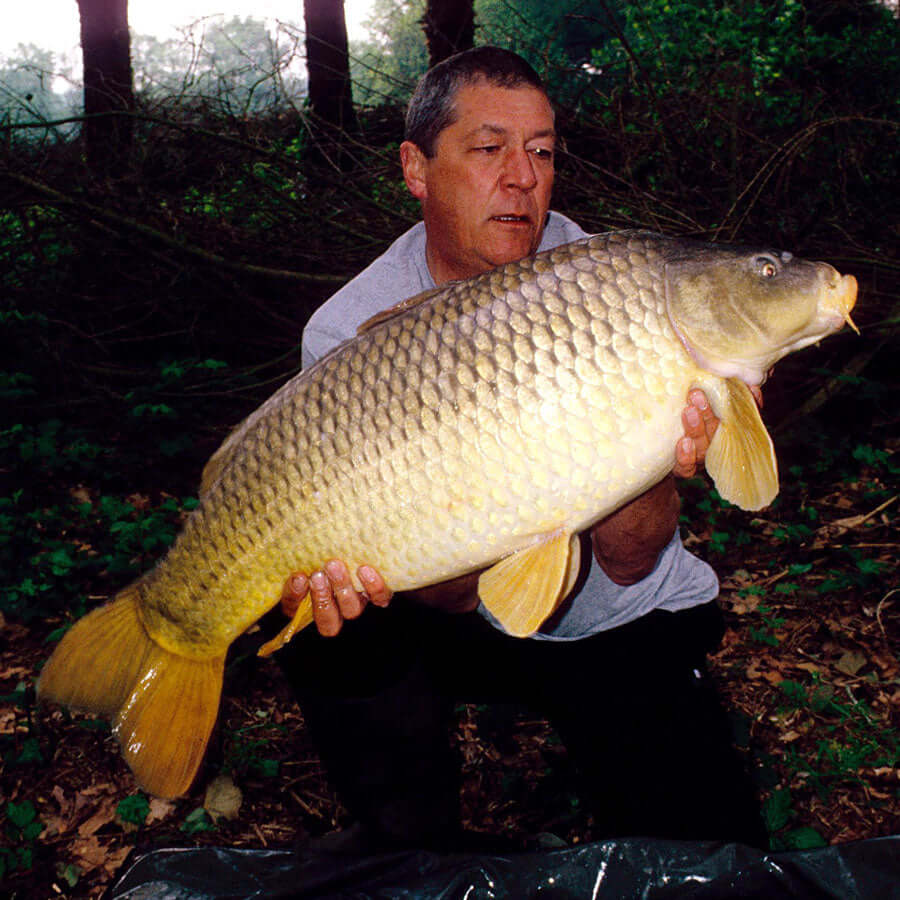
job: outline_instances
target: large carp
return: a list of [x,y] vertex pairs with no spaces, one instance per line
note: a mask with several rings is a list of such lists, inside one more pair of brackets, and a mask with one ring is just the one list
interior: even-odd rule
[[[111,718],[126,759],[144,789],[168,797],[185,792],[196,774],[217,715],[225,655],[231,642],[277,603],[284,578],[293,570],[311,571],[332,557],[376,566],[392,590],[411,589],[484,568],[478,591],[484,604],[512,634],[529,635],[555,610],[578,567],[576,534],[659,481],[671,470],[688,390],[703,388],[720,422],[705,464],[722,496],[748,510],[763,507],[778,493],[775,454],[747,385],[759,384],[776,360],[841,328],[856,300],[856,280],[826,264],[796,259],[786,252],[698,243],[637,230],[596,235],[413,298],[367,324],[359,335],[289,381],[237,428],[205,466],[198,505],[163,561],[105,606],[88,614],[67,633],[42,672],[40,695]],[[308,598],[280,640],[312,621]]]

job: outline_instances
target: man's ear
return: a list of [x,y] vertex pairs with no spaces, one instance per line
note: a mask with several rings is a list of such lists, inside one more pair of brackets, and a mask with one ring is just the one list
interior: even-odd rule
[[426,172],[427,159],[421,149],[414,143],[410,141],[404,141],[400,147],[400,159],[406,184],[411,194],[422,202],[427,197]]

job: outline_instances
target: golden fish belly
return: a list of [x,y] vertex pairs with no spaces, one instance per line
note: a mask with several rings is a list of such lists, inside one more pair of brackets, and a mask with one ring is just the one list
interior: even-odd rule
[[172,650],[187,645],[193,653],[219,650],[276,602],[284,576],[294,569],[310,571],[332,557],[345,558],[352,571],[365,561],[377,566],[393,590],[410,589],[483,567],[558,528],[580,530],[656,482],[671,468],[684,399],[696,369],[670,328],[651,250],[643,256],[627,248],[628,265],[614,270],[608,245],[572,244],[547,257],[506,266],[476,280],[452,286],[427,304],[379,324],[290,382],[243,425],[217,476],[172,552],[151,577],[145,617],[150,631]]

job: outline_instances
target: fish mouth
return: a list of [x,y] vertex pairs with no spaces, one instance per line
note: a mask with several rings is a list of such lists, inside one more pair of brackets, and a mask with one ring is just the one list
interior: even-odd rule
[[853,321],[849,312],[854,308],[858,293],[858,284],[855,276],[847,274],[840,277],[836,286],[835,311],[843,323],[847,324],[856,334],[860,334],[859,329]]

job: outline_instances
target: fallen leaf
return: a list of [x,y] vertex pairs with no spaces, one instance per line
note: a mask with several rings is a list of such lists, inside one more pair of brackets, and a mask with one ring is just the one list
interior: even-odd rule
[[59,807],[59,815],[43,813],[42,820],[45,826],[44,838],[60,835],[71,829],[74,817],[72,801],[66,798],[63,788],[59,785],[55,785],[51,791],[51,795]]
[[732,600],[731,611],[737,615],[744,615],[756,611],[760,603],[761,598],[757,595],[747,595],[745,598],[737,597]]
[[79,485],[69,490],[70,497],[78,503],[91,503],[92,499],[90,491],[85,485]]
[[12,735],[16,730],[18,722],[18,714],[14,709],[0,711],[0,734],[5,735]]
[[92,835],[91,837],[73,841],[70,846],[71,852],[80,862],[84,870],[89,871],[103,864],[106,857],[106,849],[101,846],[96,836]]
[[107,874],[112,875],[117,871],[130,851],[128,846],[113,849],[108,845],[102,844],[95,835],[84,839],[74,841],[71,845],[70,850],[86,873],[94,869],[103,868]]
[[794,664],[794,667],[813,674],[817,674],[823,671],[821,666],[815,663],[807,662],[803,662]]
[[103,826],[115,820],[117,802],[114,797],[108,797],[101,801],[99,809],[92,816],[79,826],[78,833],[80,837],[85,838],[92,836]]
[[231,820],[237,818],[242,802],[242,792],[234,783],[231,777],[226,775],[219,775],[214,778],[207,787],[204,797],[203,807],[214,821],[223,818]]
[[762,674],[759,668],[758,660],[754,660],[746,667],[745,674],[746,678],[752,680],[756,680],[760,678]]
[[855,676],[868,662],[867,656],[857,651],[846,651],[840,658],[835,666],[839,671],[849,676]]
[[160,798],[153,797],[150,801],[150,809],[144,825],[147,825],[164,819],[175,810],[176,804],[171,801]]

